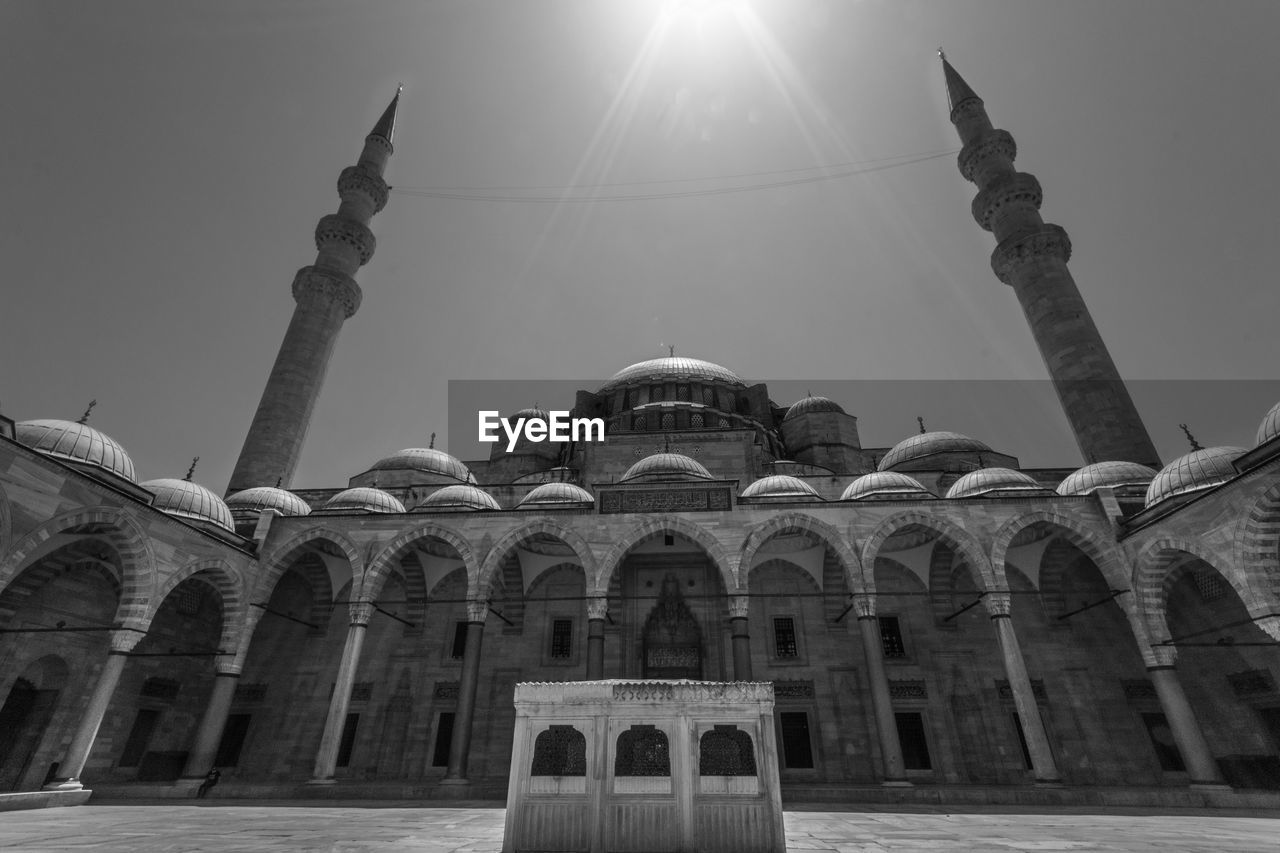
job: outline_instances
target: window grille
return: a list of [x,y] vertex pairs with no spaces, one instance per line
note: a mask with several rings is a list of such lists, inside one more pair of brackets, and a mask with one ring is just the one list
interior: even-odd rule
[[775,648],[775,657],[780,658],[794,658],[798,656],[798,647],[794,621],[791,617],[778,617],[773,619]]

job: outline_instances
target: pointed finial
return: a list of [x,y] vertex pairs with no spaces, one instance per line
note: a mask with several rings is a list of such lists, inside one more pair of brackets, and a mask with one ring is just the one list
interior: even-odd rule
[[283,478],[282,476],[277,478],[277,481],[275,485],[275,488],[279,489],[282,485]]
[[978,466],[980,469],[985,468],[985,460],[982,454],[978,454]]
[[92,399],[89,403],[86,409],[82,415],[77,421],[78,424],[86,424],[90,416],[91,411],[97,404],[96,399]]
[[389,143],[393,143],[393,139],[399,98],[403,90],[404,86],[400,84],[394,97],[372,130],[369,136],[375,136],[384,139]]
[[675,348],[674,345],[669,345],[669,353],[670,357],[674,357],[674,352]]
[[669,434],[664,436],[664,452],[670,453],[670,438]]
[[1198,451],[1204,449],[1195,438],[1190,431],[1186,422],[1178,425],[1183,431],[1192,448],[1192,451]]
[[939,48],[939,54],[943,67],[949,105],[953,118],[957,108],[963,103],[969,100],[982,101],[967,83],[950,64],[943,52]]
[[431,435],[429,445],[429,449],[434,449],[434,442],[436,438],[436,434],[434,431]]
[[195,456],[192,461],[188,471],[184,479],[187,481],[191,481],[198,462],[200,458],[199,456]]
[[926,428],[922,416],[917,416],[917,420],[919,425],[919,430],[920,434],[926,434]]
[[937,54],[942,61],[946,62],[946,56],[943,49],[940,45],[937,50]]

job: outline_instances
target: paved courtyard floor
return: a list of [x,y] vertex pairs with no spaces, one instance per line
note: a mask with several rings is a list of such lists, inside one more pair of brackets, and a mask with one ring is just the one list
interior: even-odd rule
[[[8,853],[35,851],[135,851],[139,853],[196,853],[200,851],[324,851],[331,853],[426,851],[433,853],[496,853],[501,849],[504,809],[478,806],[424,807],[417,803],[400,805],[308,802],[130,803],[0,813],[0,849]],[[948,811],[940,808],[889,806],[843,811],[795,806],[785,814],[788,851],[850,853],[857,851],[1262,851],[1280,851],[1280,815],[1232,810],[1211,812],[990,807]]]

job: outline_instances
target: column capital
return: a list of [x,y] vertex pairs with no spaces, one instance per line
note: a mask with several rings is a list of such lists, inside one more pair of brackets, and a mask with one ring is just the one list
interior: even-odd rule
[[132,651],[145,636],[145,632],[138,629],[126,628],[111,630],[110,635],[110,653],[124,655]]
[[587,598],[587,611],[589,620],[603,620],[607,619],[608,605],[607,597],[601,596],[593,596]]
[[339,271],[313,266],[306,266],[298,271],[293,282],[292,291],[295,301],[300,303],[307,299],[324,299],[341,304],[347,319],[353,316],[361,305],[362,291],[353,278]]
[[750,600],[748,595],[731,595],[728,601],[730,619],[744,619],[748,618],[749,606]]
[[358,600],[349,602],[350,625],[365,627],[369,622],[373,612],[373,602]]
[[852,604],[857,619],[876,618],[876,596],[868,594],[855,594]]
[[468,622],[473,623],[485,623],[489,609],[489,600],[468,600],[466,605]]
[[231,660],[224,662],[219,662],[215,663],[215,677],[225,677],[238,679],[241,675],[243,666],[242,662],[235,660]]
[[1011,594],[1007,591],[996,591],[987,593],[983,598],[983,603],[992,619],[1011,616]]
[[1150,664],[1146,667],[1149,671],[1153,669],[1170,669],[1175,667],[1177,656],[1177,650],[1175,646],[1169,645],[1160,645],[1154,644],[1149,647],[1151,659],[1154,660],[1154,664]]

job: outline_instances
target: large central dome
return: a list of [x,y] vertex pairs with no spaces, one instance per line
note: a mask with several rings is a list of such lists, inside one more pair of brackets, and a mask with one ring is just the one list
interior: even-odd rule
[[746,387],[745,383],[733,372],[722,366],[696,358],[670,356],[647,360],[627,367],[617,373],[599,389],[603,392],[618,386],[637,382],[670,379],[691,379],[711,381]]

